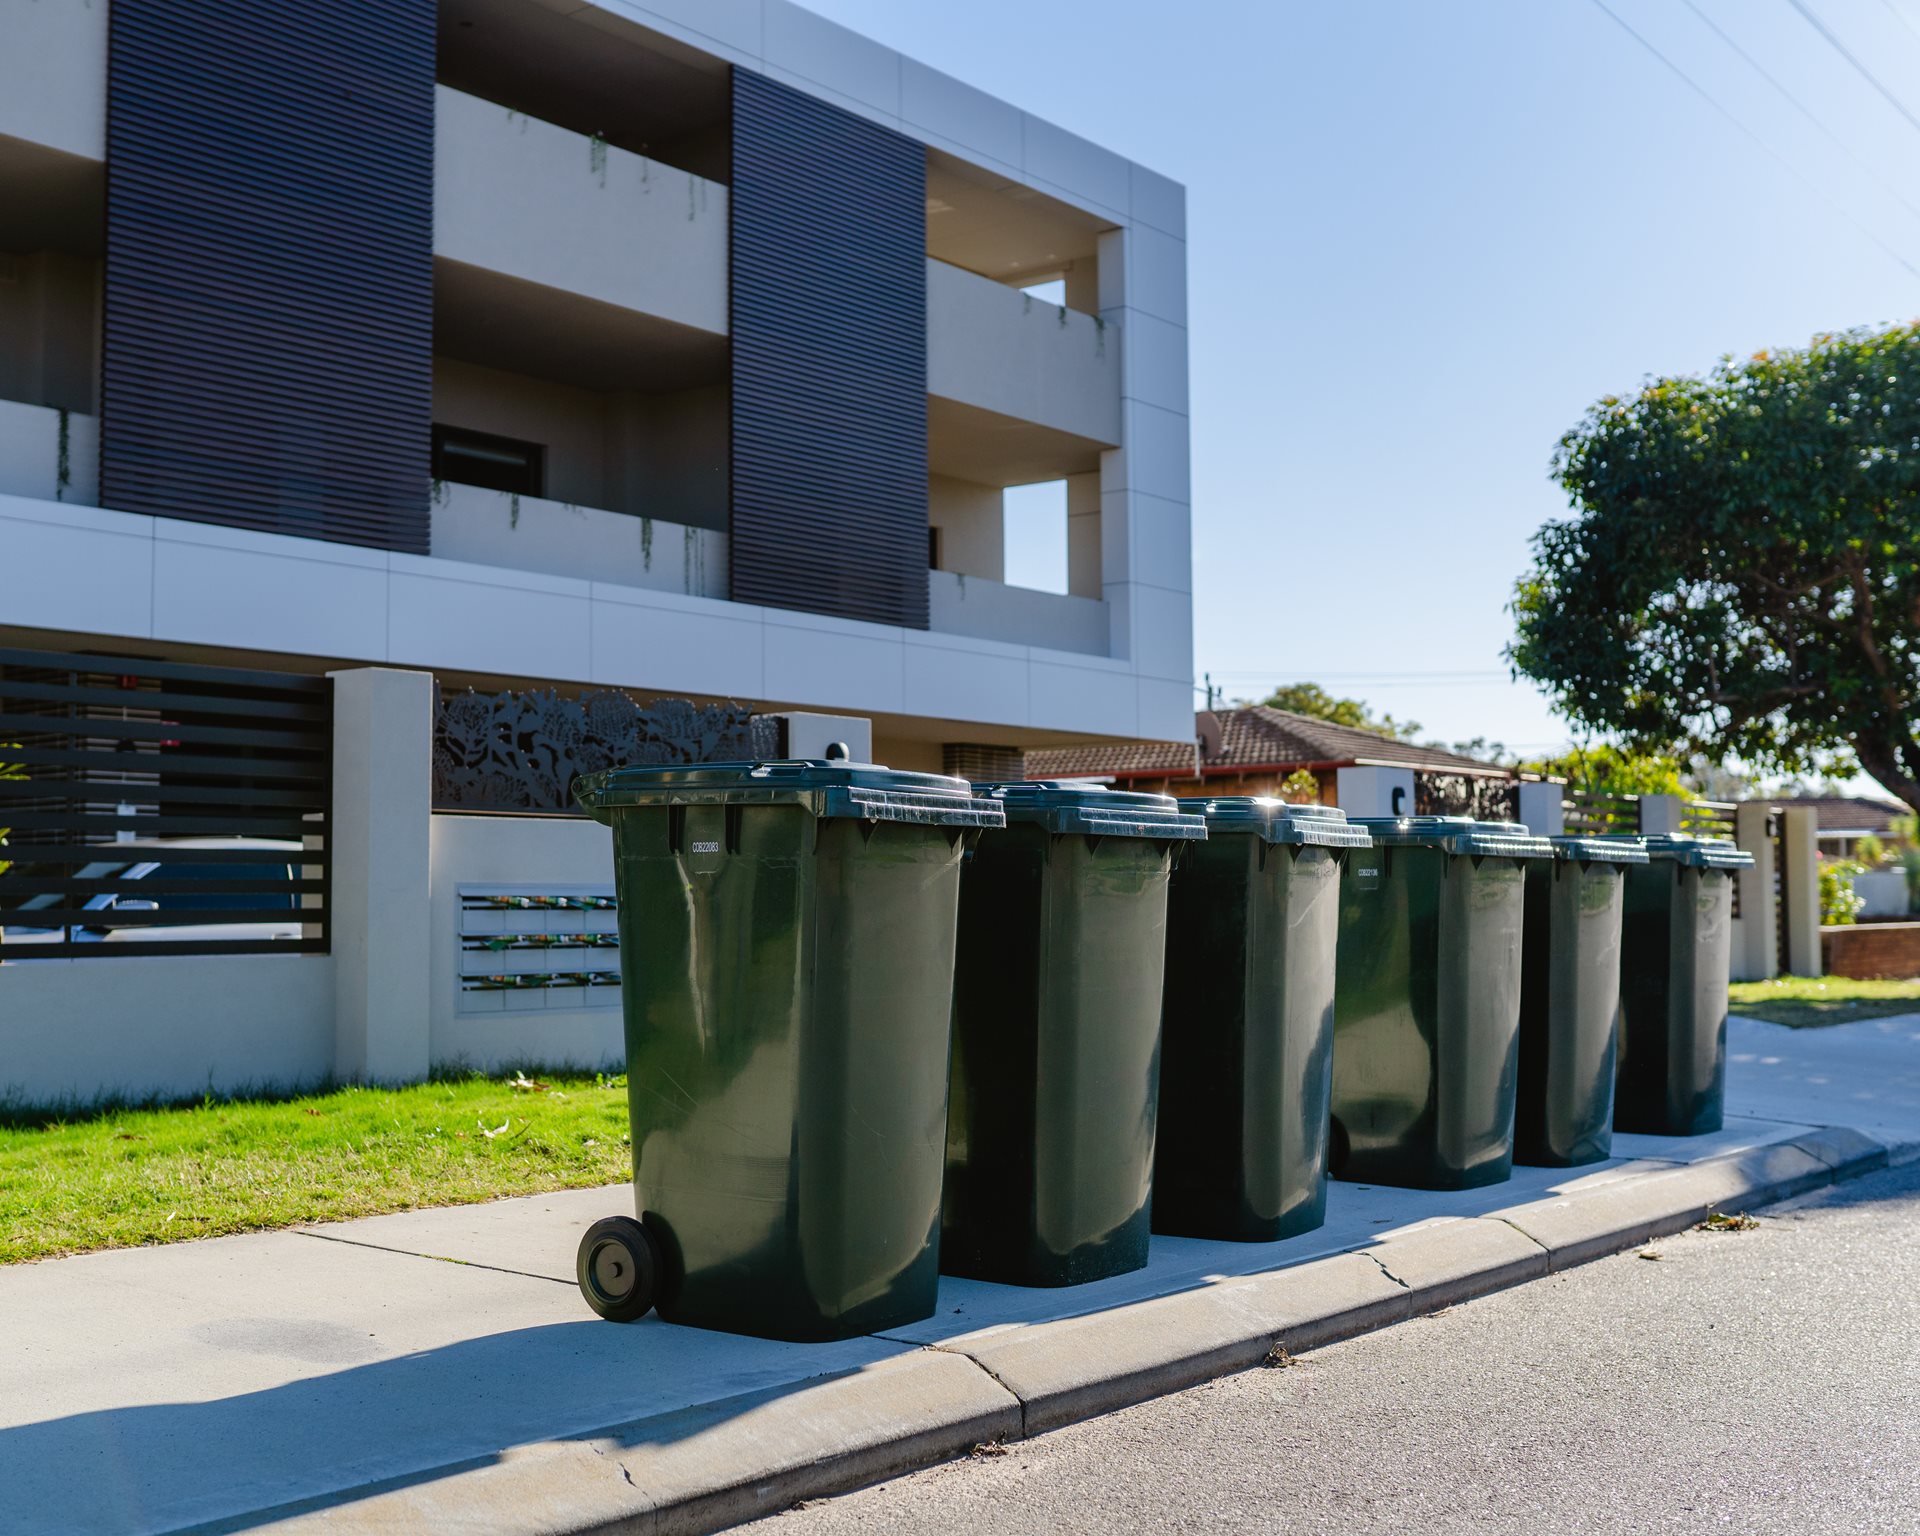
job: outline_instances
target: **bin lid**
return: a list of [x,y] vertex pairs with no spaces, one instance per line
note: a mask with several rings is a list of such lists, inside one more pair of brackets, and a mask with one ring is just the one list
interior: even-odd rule
[[974,791],[1002,807],[1007,823],[1041,824],[1048,832],[1177,840],[1203,840],[1208,832],[1202,818],[1184,815],[1175,797],[1149,793],[1111,790],[1103,786],[1045,781],[1013,781],[974,784]]
[[1230,796],[1204,799],[1190,798],[1177,801],[1184,813],[1204,817],[1210,836],[1228,833],[1256,833],[1269,843],[1341,847],[1367,847],[1372,841],[1364,829],[1349,821],[1344,812],[1332,806],[1291,804],[1273,797]]
[[1376,846],[1410,846],[1438,848],[1453,854],[1475,856],[1489,855],[1518,858],[1551,857],[1553,850],[1547,838],[1535,836],[1521,823],[1479,821],[1463,816],[1415,816],[1409,817],[1355,818],[1354,824],[1367,831]]
[[1754,864],[1753,856],[1727,839],[1698,837],[1690,834],[1657,834],[1641,838],[1650,859],[1668,860],[1695,867],[1730,869],[1751,868]]
[[1647,852],[1640,838],[1615,835],[1561,835],[1548,838],[1554,857],[1565,860],[1635,864],[1648,862]]
[[574,782],[574,800],[595,819],[610,823],[614,811],[625,808],[699,804],[758,805],[794,804],[810,809],[816,816],[968,827],[1001,827],[1006,819],[998,804],[975,793],[964,778],[897,770],[878,765],[818,760],[790,760],[618,768],[582,776]]

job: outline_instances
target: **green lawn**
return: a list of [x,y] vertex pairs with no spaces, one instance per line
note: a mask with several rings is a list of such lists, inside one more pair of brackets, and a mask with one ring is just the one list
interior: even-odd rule
[[281,1101],[212,1101],[190,1107],[105,1112],[63,1119],[0,1107],[0,1264],[104,1248],[179,1240],[614,1182],[631,1177],[625,1080],[556,1076],[522,1081],[470,1078],[392,1090],[350,1088]]
[[1734,983],[1731,988],[1731,1009],[1736,1014],[1794,1027],[1817,1027],[1920,1011],[1920,979],[1886,980],[1863,980],[1841,977],[1812,978],[1783,977],[1772,980]]

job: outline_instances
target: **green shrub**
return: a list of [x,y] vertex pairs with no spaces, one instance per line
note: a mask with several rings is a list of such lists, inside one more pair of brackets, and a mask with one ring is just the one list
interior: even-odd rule
[[1855,894],[1852,881],[1855,876],[1866,871],[1862,865],[1852,860],[1822,860],[1819,877],[1819,892],[1822,924],[1827,925],[1846,925],[1855,923],[1858,913],[1864,905],[1864,899]]

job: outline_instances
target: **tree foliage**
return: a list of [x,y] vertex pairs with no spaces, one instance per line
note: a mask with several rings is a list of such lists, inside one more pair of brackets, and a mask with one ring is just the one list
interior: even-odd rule
[[1398,722],[1389,714],[1375,715],[1362,700],[1336,697],[1316,683],[1299,682],[1278,687],[1262,702],[1266,706],[1372,732],[1396,740],[1412,740],[1422,729],[1418,722]]
[[1819,337],[1808,348],[1724,360],[1708,376],[1652,380],[1633,398],[1603,398],[1561,442],[1552,467],[1577,510],[1535,535],[1533,567],[1516,588],[1517,637],[1506,653],[1518,673],[1543,684],[1557,709],[1576,725],[1618,737],[1634,751],[1728,755],[1780,772],[1820,771],[1854,756],[1865,771],[1906,804],[1920,809],[1920,746],[1910,724],[1920,686],[1920,323]]
[[1691,797],[1679,761],[1667,755],[1635,753],[1611,744],[1603,744],[1521,764],[1523,769],[1567,782],[1572,788],[1611,798],[1633,795],[1667,794]]

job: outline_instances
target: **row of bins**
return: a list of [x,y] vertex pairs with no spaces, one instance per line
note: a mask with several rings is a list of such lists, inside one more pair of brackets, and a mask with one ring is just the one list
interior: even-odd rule
[[1248,798],[1189,801],[1056,783],[987,784],[843,763],[792,762],[613,771],[579,781],[576,798],[614,831],[637,1216],[597,1221],[580,1244],[577,1278],[593,1309],[800,1341],[874,1332],[931,1316],[939,1273],[1040,1287],[1077,1284],[1143,1266],[1151,1233],[1270,1242],[1320,1225],[1328,1176],[1454,1189],[1505,1179],[1515,1158],[1564,1165],[1607,1157],[1613,1127],[1683,1135],[1718,1128],[1724,1057],[1731,845],[1692,839],[1541,839],[1514,825],[1435,817],[1350,821],[1338,810]]

